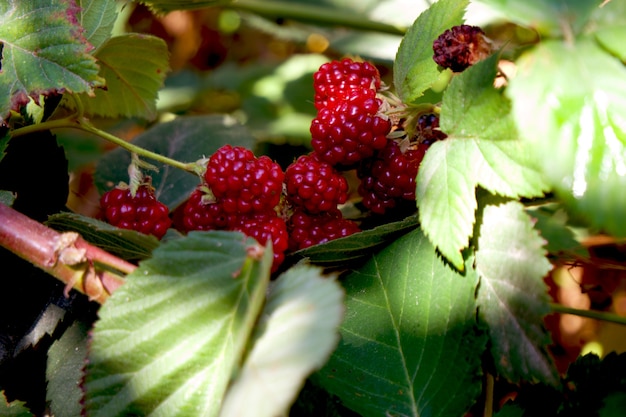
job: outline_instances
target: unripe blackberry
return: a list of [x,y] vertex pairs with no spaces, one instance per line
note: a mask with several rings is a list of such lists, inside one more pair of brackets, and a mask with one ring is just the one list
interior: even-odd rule
[[311,214],[301,209],[296,209],[288,220],[289,242],[289,250],[294,251],[306,248],[314,245],[324,243],[339,238],[351,235],[360,231],[358,224],[352,220],[343,218],[340,211],[336,209],[325,213]]
[[169,216],[169,210],[166,205],[158,201],[154,195],[154,190],[150,184],[142,184],[138,188],[134,197],[132,196],[131,191],[127,186],[118,186],[106,192],[101,196],[100,203],[103,213],[104,220],[117,227],[125,229],[134,230],[146,234],[150,234],[160,239],[164,236],[167,230],[171,226],[172,222]]
[[387,135],[391,129],[391,122],[386,118],[378,114],[383,101],[376,97],[375,90],[363,88],[354,88],[342,96],[333,97],[329,102],[327,107],[321,109],[313,120],[310,127],[311,137],[311,144],[319,159],[334,166],[350,166],[373,155],[375,151],[384,148],[387,141]]
[[182,226],[185,231],[200,230],[222,230],[231,228],[237,219],[237,215],[225,211],[222,203],[217,201],[205,192],[201,187],[197,187],[191,194],[184,207],[182,217]]
[[222,203],[224,211],[235,214],[243,214],[253,212],[261,212],[271,210],[278,205],[281,196],[284,174],[279,164],[275,163],[267,156],[256,157],[250,150],[239,146],[224,145],[209,158],[205,174],[205,180],[217,200]]
[[310,213],[318,213],[336,209],[338,205],[346,202],[348,191],[348,184],[346,178],[331,165],[319,160],[314,152],[307,155],[303,155],[287,167],[285,173],[286,197],[288,202],[295,207],[301,207]]
[[321,109],[327,107],[329,97],[341,96],[353,88],[363,88],[378,91],[381,86],[380,74],[377,68],[369,62],[358,62],[348,58],[345,58],[339,61],[332,61],[324,64],[315,72],[313,85],[315,93],[314,102],[317,109]]
[[361,180],[358,191],[362,198],[362,204],[368,209],[377,214],[382,214],[388,209],[394,208],[399,200],[415,200],[415,181],[419,166],[429,145],[422,143],[414,145],[403,152],[399,144],[394,141],[389,141],[385,149],[378,153],[376,157],[361,166],[358,171]]
[[268,212],[254,213],[239,216],[236,220],[231,230],[239,231],[243,233],[247,236],[255,239],[262,245],[266,245],[269,239],[272,243],[273,257],[272,272],[275,272],[284,260],[284,254],[288,247],[289,238],[285,221],[273,211]]
[[491,54],[492,47],[491,42],[486,36],[483,30],[477,26],[463,25],[459,25],[447,30],[442,34],[433,42],[434,60],[437,64],[444,68],[449,68],[454,72],[461,72],[470,66],[487,57]]

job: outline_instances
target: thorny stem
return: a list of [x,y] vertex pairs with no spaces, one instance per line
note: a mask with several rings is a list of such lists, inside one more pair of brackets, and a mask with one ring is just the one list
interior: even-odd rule
[[134,271],[136,266],[112,255],[105,251],[84,241],[78,234],[72,232],[60,233],[24,215],[5,205],[0,203],[0,245],[66,284],[66,294],[72,288],[86,295],[91,299],[102,304],[114,290],[124,283],[124,275]]
[[564,314],[569,314],[582,317],[589,318],[601,321],[609,322],[622,325],[626,325],[626,318],[613,313],[590,310],[578,309],[567,307],[563,305],[555,303],[551,303],[550,306],[553,312]]

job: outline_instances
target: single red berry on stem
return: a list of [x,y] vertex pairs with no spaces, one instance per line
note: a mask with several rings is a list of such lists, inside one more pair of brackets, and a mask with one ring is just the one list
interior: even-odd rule
[[119,186],[106,192],[101,196],[100,203],[103,213],[104,220],[117,227],[125,229],[134,230],[146,234],[150,234],[160,239],[164,236],[167,230],[171,226],[172,222],[169,216],[169,210],[166,205],[158,201],[154,195],[154,189],[148,184],[142,184],[138,188],[134,198],[129,188],[125,186]]
[[273,211],[246,214],[238,217],[230,230],[240,231],[249,237],[256,239],[258,243],[264,246],[270,241],[272,242],[273,257],[272,272],[275,272],[284,260],[286,249],[287,251],[289,238],[285,221]]
[[322,213],[315,214],[311,214],[302,209],[296,209],[288,220],[289,242],[289,250],[293,251],[303,249],[308,247],[351,235],[360,231],[358,224],[354,221],[342,217],[341,212],[337,209]]
[[355,61],[349,58],[345,58],[339,61],[335,60],[324,64],[315,72],[313,84],[315,93],[314,102],[317,109],[321,109],[327,107],[329,98],[344,95],[353,88],[363,88],[378,91],[381,86],[381,81],[379,71],[375,66],[368,62]]
[[186,231],[199,230],[217,230],[230,229],[236,220],[237,215],[225,212],[223,204],[210,197],[200,186],[194,190],[185,204],[183,211],[182,220],[183,227]]
[[348,183],[345,177],[331,165],[318,159],[315,153],[301,156],[288,166],[285,172],[285,182],[288,203],[296,207],[301,207],[310,213],[318,213],[336,209],[339,204],[345,203],[348,193]]

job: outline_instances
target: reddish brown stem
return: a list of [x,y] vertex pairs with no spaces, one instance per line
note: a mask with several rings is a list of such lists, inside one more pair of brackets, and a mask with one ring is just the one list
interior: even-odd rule
[[[72,288],[88,296],[99,303],[103,303],[113,291],[119,287],[124,281],[122,274],[128,274],[135,270],[136,266],[116,257],[101,249],[88,243],[74,232],[60,233],[39,223],[5,205],[0,203],[0,245],[65,283],[67,292]],[[108,266],[106,270],[100,266]],[[118,275],[113,270],[121,272]]]

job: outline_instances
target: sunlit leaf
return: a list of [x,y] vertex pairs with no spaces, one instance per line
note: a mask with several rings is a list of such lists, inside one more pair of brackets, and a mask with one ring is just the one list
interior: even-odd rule
[[464,0],[439,0],[423,12],[419,16],[404,36],[397,52],[393,69],[393,82],[399,96],[406,103],[413,102],[435,83],[439,77],[440,71],[433,59],[433,41],[446,30],[456,25],[462,24],[465,10],[470,1]]
[[[229,116],[215,115],[200,115],[198,116],[182,116],[169,122],[157,124],[134,138],[133,143],[138,146],[182,162],[192,162],[211,155],[220,147],[226,144],[252,149],[256,140],[244,127]],[[172,210],[188,198],[192,191],[200,182],[198,176],[164,164],[155,164],[159,170],[158,172],[146,171],[152,178],[152,183],[155,188],[155,196]],[[97,165],[94,177],[98,189],[103,192],[113,187],[121,181],[128,183],[128,167],[131,161],[130,153],[124,149],[119,148],[102,157]]]
[[[94,97],[80,96],[86,114],[108,117],[129,117],[136,116],[151,120],[156,117],[156,101],[158,92],[169,69],[169,55],[166,43],[163,39],[154,36],[141,34],[128,34],[108,39],[98,50],[95,55],[101,67],[100,76],[106,80],[106,89],[96,89]],[[66,100],[65,105],[72,108],[72,100]]]
[[98,66],[95,59],[88,53],[92,48],[83,36],[82,29],[77,22],[78,7],[71,2],[60,0],[35,0],[31,1],[9,0],[0,3],[0,44],[2,48],[0,64],[0,123],[4,122],[10,111],[18,109],[29,102],[29,96],[38,101],[40,95],[50,95],[66,92],[92,94],[94,86],[102,85],[103,81],[98,75]]
[[626,140],[626,69],[623,64],[598,46],[592,39],[581,39],[572,45],[556,41],[544,42],[521,58],[518,63],[518,75],[510,81],[509,94],[513,103],[513,112],[522,137],[530,144],[533,151],[533,159],[571,211],[589,222],[591,226],[618,236],[626,236],[626,224],[623,220],[623,214],[626,208]]
[[82,392],[79,386],[82,375],[82,371],[87,353],[87,345],[89,326],[76,320],[63,334],[61,338],[54,342],[48,351],[46,373],[47,387],[46,398],[55,417],[74,417],[80,415],[82,407],[80,403]]
[[115,0],[79,0],[78,5],[80,8],[80,23],[85,31],[84,35],[87,40],[94,48],[98,48],[102,44],[111,37],[112,32],[117,15],[116,9],[117,3]]
[[448,138],[433,144],[426,154],[418,173],[416,193],[421,225],[427,235],[439,250],[458,268],[463,267],[462,249],[466,247],[472,234],[477,205],[475,191],[477,186],[507,197],[537,197],[542,195],[548,188],[539,172],[533,167],[529,145],[518,138],[516,129],[510,114],[510,104],[500,91],[493,87],[498,56],[493,56],[469,68],[452,80],[443,97],[440,123],[442,130],[448,134]]
[[487,339],[477,330],[475,294],[478,277],[469,264],[465,275],[461,275],[444,263],[426,237],[417,229],[400,238],[371,259],[366,265],[350,274],[342,281],[346,290],[346,316],[341,328],[341,342],[324,368],[315,375],[315,380],[331,393],[339,397],[345,405],[364,416],[460,416],[466,412],[481,392],[481,356]]
[[192,232],[185,238],[166,243],[153,252],[153,257],[141,263],[138,269],[127,277],[126,283],[116,290],[99,311],[99,319],[94,326],[85,377],[86,407],[89,415],[96,417],[138,415],[191,416],[215,416],[219,411],[226,388],[243,355],[248,340],[265,298],[272,258],[271,250],[267,250],[261,262],[247,256],[249,245],[258,245],[251,239],[246,240],[242,234],[229,232]]
[[254,345],[234,383],[228,390],[220,416],[225,417],[271,417],[288,414],[289,409],[310,373],[320,368],[326,361],[339,340],[338,327],[343,318],[343,291],[336,281],[328,277],[323,277],[320,270],[309,266],[295,266],[279,277],[271,288],[259,327],[262,332]]
[[477,300],[481,319],[487,324],[491,342],[491,351],[498,373],[513,382],[526,381],[537,381],[552,384],[557,382],[556,370],[547,349],[552,340],[544,327],[543,319],[550,311],[547,287],[543,280],[552,267],[546,257],[546,252],[543,246],[545,242],[533,228],[533,223],[521,204],[517,202],[487,205],[483,210],[476,255],[476,270],[480,276]]

